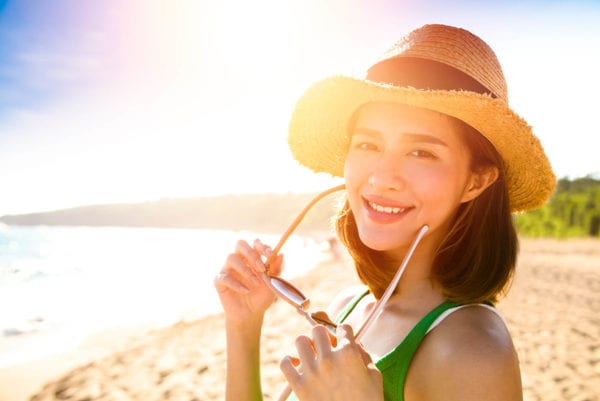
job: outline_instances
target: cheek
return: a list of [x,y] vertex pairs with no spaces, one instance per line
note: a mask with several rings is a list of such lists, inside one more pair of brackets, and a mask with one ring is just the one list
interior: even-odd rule
[[357,206],[358,199],[357,198],[357,190],[360,186],[362,181],[361,177],[364,173],[364,169],[362,169],[355,163],[347,159],[344,165],[344,178],[346,189],[347,198],[352,210]]
[[403,173],[406,179],[412,183],[413,187],[418,189],[420,192],[427,191],[431,191],[434,193],[446,186],[448,186],[448,182],[453,178],[449,168],[447,166],[438,164],[430,165],[421,165],[413,164],[404,169]]
[[358,186],[367,174],[366,170],[364,163],[361,164],[356,158],[352,157],[352,154],[349,154],[346,159],[344,165],[344,178],[347,187],[352,188]]
[[415,191],[423,195],[423,199],[429,199],[432,203],[441,205],[447,205],[452,208],[452,205],[458,206],[462,198],[465,186],[465,175],[460,171],[455,168],[447,166],[428,169],[415,170],[412,175],[414,178],[413,182]]

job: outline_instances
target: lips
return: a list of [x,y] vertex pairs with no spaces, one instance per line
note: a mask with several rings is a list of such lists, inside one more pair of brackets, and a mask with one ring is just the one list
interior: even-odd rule
[[381,199],[377,197],[364,198],[366,210],[370,218],[375,221],[384,223],[396,221],[406,215],[407,212],[413,208],[410,206],[393,203],[388,200]]
[[368,206],[376,211],[381,213],[394,214],[398,214],[403,212],[408,208],[404,208],[387,206],[380,205],[374,202],[367,201]]

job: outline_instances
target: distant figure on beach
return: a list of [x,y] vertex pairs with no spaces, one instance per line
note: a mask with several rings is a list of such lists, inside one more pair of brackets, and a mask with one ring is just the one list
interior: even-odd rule
[[342,258],[342,254],[343,252],[341,248],[341,245],[337,237],[333,236],[327,238],[327,241],[330,253],[332,254],[334,260],[339,262]]
[[494,305],[507,289],[514,272],[519,247],[511,213],[540,207],[551,196],[556,180],[542,146],[529,125],[508,106],[506,81],[495,53],[481,38],[462,28],[435,24],[418,27],[399,40],[369,68],[364,79],[333,75],[314,84],[299,98],[291,118],[287,141],[296,160],[316,172],[324,172],[344,178],[343,203],[336,217],[337,235],[350,254],[364,288],[344,290],[333,300],[326,316],[308,312],[301,293],[279,277],[283,254],[257,240],[252,244],[240,240],[214,280],[224,310],[227,336],[227,401],[261,400],[260,361],[260,336],[264,313],[278,296],[293,305],[314,324],[311,334],[296,338],[297,355],[283,357],[280,366],[292,392],[288,399],[311,400],[370,400],[445,401],[523,400],[518,356],[504,321]]

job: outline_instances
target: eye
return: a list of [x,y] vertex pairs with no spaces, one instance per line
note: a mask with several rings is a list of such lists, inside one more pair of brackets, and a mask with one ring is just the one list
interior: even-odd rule
[[437,159],[437,156],[436,156],[432,153],[426,150],[420,149],[416,149],[418,150],[414,150],[409,153],[410,155],[421,159]]
[[367,142],[360,142],[356,144],[355,148],[358,149],[367,151],[368,150],[377,150],[377,146],[373,143]]
[[352,139],[351,144],[351,148],[356,150],[367,151],[377,151],[378,149],[378,145],[373,140],[362,137],[357,136]]

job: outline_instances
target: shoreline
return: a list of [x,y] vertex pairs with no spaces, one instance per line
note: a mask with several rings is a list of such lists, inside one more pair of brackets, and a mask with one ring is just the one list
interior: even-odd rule
[[[221,314],[212,314],[193,320],[181,321],[165,328],[122,327],[93,337],[82,343],[79,351],[31,362],[8,370],[0,368],[0,400],[5,401],[36,401],[52,401],[62,399],[117,400],[162,400],[193,399],[215,401],[224,399],[225,356],[224,322]],[[522,239],[522,247],[514,283],[507,297],[497,305],[505,317],[520,357],[525,401],[550,400],[599,400],[600,396],[594,384],[600,380],[600,325],[597,320],[597,312],[600,305],[600,240],[544,240]],[[310,331],[307,323],[284,302],[276,302],[266,315],[263,333],[261,367],[265,400],[275,399],[285,382],[277,364],[283,356],[292,352],[295,336]],[[358,283],[349,261],[335,262],[331,257],[292,281],[310,297],[313,309],[324,309],[335,294],[345,287]]]

